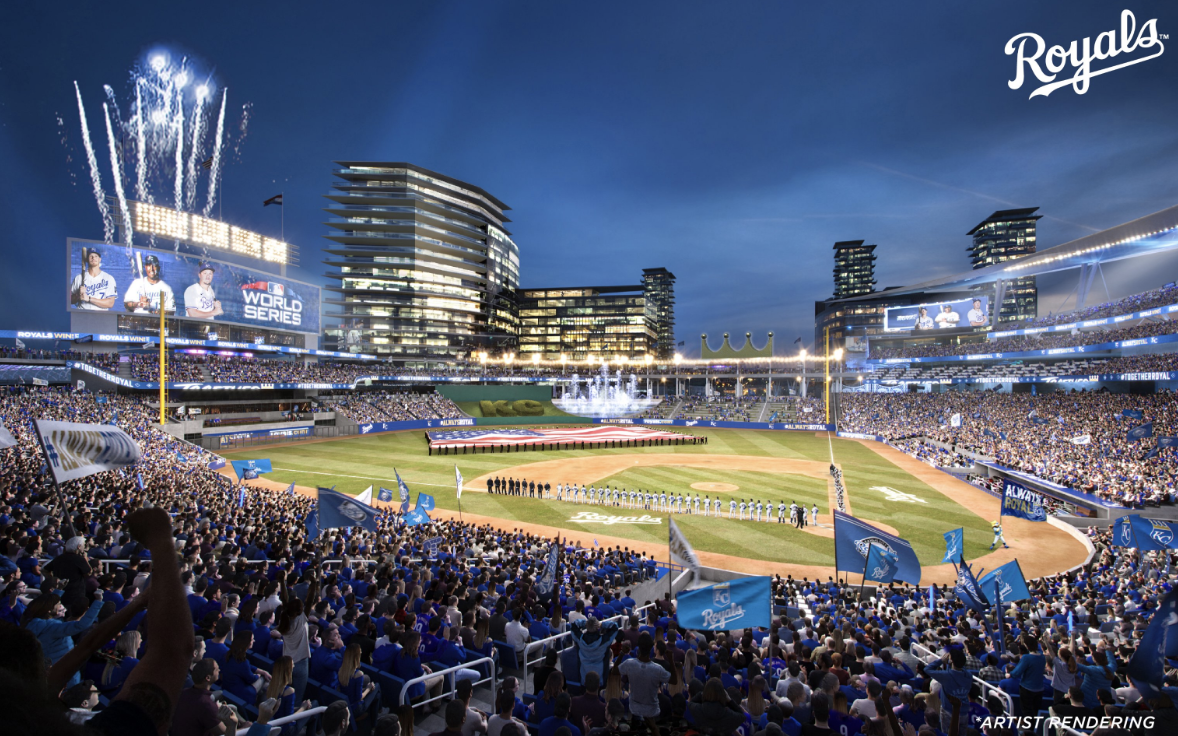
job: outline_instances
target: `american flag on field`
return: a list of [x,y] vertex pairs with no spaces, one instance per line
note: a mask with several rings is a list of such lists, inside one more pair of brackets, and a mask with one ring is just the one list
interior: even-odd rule
[[546,444],[576,442],[596,443],[613,441],[672,439],[684,439],[686,435],[640,426],[610,425],[588,428],[452,430],[427,433],[431,447],[469,447]]

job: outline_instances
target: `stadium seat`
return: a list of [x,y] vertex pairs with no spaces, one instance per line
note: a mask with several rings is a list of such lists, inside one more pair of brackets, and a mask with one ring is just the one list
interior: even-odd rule
[[499,653],[499,662],[501,668],[511,670],[517,670],[521,669],[521,665],[518,660],[517,653],[515,647],[505,642],[497,641],[492,641],[495,648]]

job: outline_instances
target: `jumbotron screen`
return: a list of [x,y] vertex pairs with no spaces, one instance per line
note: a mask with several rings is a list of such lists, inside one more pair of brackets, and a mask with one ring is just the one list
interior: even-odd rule
[[320,296],[319,287],[215,260],[151,249],[82,241],[69,241],[67,300],[70,310],[117,312],[158,316],[161,307],[177,317],[318,334],[320,325]]
[[887,308],[885,312],[884,326],[886,331],[931,331],[941,329],[961,329],[983,327],[990,325],[988,297],[980,296],[971,298],[943,301],[917,305]]

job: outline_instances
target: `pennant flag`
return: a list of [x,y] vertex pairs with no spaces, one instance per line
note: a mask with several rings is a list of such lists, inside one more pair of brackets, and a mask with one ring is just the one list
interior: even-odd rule
[[272,205],[283,206],[283,194],[279,194],[272,197],[264,201],[264,207]]
[[1000,516],[1010,516],[1036,522],[1045,522],[1047,518],[1047,513],[1043,495],[1009,479],[1004,477],[1002,501]]
[[700,564],[698,557],[687,539],[672,518],[669,522],[669,542],[670,562],[682,565],[691,571],[693,576],[693,582],[697,582],[699,578]]
[[946,546],[946,551],[942,561],[944,563],[958,563],[963,562],[963,528],[959,528],[943,534]]
[[12,434],[4,427],[0,424],[0,449],[5,449],[16,446],[18,443]]
[[319,534],[318,519],[318,511],[312,510],[308,515],[306,519],[305,524],[308,534],[309,539],[313,540],[317,538]]
[[869,551],[864,576],[864,580],[885,583],[891,583],[895,576],[898,565],[898,559],[896,555],[888,550],[876,544],[872,544]]
[[1087,434],[1079,435],[1074,437],[1070,440],[1072,444],[1077,445],[1087,445],[1091,444],[1091,434]]
[[421,524],[431,523],[431,519],[423,508],[416,508],[402,515],[402,520],[406,526],[415,526]]
[[677,617],[679,625],[688,629],[710,631],[728,631],[738,629],[769,626],[772,618],[772,602],[771,579],[768,575],[738,579],[677,594]]
[[42,444],[48,464],[56,482],[61,483],[107,470],[133,465],[141,459],[141,450],[137,443],[121,429],[108,425],[87,424],[56,421],[34,420],[35,427]]
[[[977,583],[986,599],[990,601],[1001,601],[1005,603],[1016,602],[1029,599],[1031,596],[1019,564],[1017,560],[1013,560],[981,576]],[[1001,590],[998,589],[998,582],[1001,578]]]
[[426,540],[423,544],[423,556],[426,558],[436,559],[439,547],[443,540],[442,536],[437,536]]
[[376,519],[378,515],[377,510],[346,495],[329,489],[318,488],[318,517],[317,522],[322,529],[351,527],[358,526],[372,532],[378,531]]
[[287,494],[292,497],[295,495],[295,483],[293,482],[287,487]]
[[960,413],[956,413],[951,416],[950,421],[950,425],[953,427],[960,427],[962,420]]
[[461,498],[463,486],[463,478],[456,464],[455,466],[456,484],[456,496],[459,500]]
[[1126,670],[1129,678],[1146,700],[1159,697],[1162,693],[1168,633],[1178,622],[1178,587],[1168,593],[1157,608],[1130,661]]
[[1134,409],[1132,410],[1123,410],[1122,413],[1123,416],[1131,418],[1140,420],[1144,418],[1144,414],[1143,410]]
[[372,501],[372,496],[373,486],[370,485],[367,489],[354,498],[358,502],[371,505]]
[[226,466],[226,461],[222,458],[218,457],[214,457],[214,459],[207,464],[208,469],[213,471],[218,470]]
[[409,502],[410,492],[407,486],[400,476],[396,469],[394,468],[395,475],[399,490],[401,502],[402,502],[400,512],[403,514],[409,511]]
[[[268,459],[257,459],[253,460],[238,460],[230,461],[239,479],[256,479],[258,475],[272,472],[271,461]],[[247,475],[247,471],[253,471],[252,476]]]
[[834,523],[837,570],[862,574],[867,555],[872,544],[883,547],[897,556],[897,569],[895,579],[915,585],[919,585],[921,574],[921,568],[916,555],[908,541],[880,530],[854,517],[834,510]]
[[378,500],[382,502],[388,503],[392,501],[393,497],[393,492],[389,489],[382,487],[380,487],[378,491]]
[[419,492],[417,500],[416,508],[424,509],[426,511],[433,511],[436,507],[436,503],[434,497],[431,495]]
[[963,563],[958,568],[957,581],[954,592],[960,602],[972,610],[983,613],[988,607],[988,602],[982,593],[967,563]]
[[1153,436],[1153,423],[1149,422],[1130,429],[1127,434],[1127,440],[1132,442]]
[[559,544],[554,543],[550,548],[547,557],[544,569],[536,583],[536,591],[542,597],[550,595],[554,589],[558,563]]

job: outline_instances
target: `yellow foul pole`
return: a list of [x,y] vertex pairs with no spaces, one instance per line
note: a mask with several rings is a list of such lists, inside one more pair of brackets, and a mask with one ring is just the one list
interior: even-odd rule
[[830,424],[830,369],[829,326],[825,330],[825,354],[826,358],[825,363],[825,423]]
[[165,343],[166,337],[166,329],[165,324],[166,312],[163,293],[161,291],[160,300],[159,358],[159,420],[161,425],[165,425],[167,420],[166,411],[166,347]]

